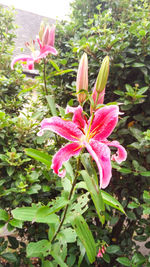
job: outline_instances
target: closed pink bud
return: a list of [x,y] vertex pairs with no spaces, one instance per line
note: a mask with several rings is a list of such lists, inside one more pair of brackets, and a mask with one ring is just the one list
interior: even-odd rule
[[[93,100],[95,108],[93,109],[95,110],[96,110],[96,106],[100,104],[103,104],[104,100],[105,92],[105,87],[104,90],[102,92],[98,93],[96,90],[96,85],[95,83],[92,95]],[[92,114],[93,108],[91,105],[90,110]]]
[[55,26],[54,25],[50,28],[49,26],[49,32],[48,45],[49,45],[53,47],[55,42]]
[[103,257],[103,255],[101,251],[101,250],[100,248],[97,255],[98,259],[99,257]]
[[50,27],[46,26],[44,33],[42,37],[42,44],[43,46],[48,44],[49,36],[49,28]]
[[101,251],[104,255],[105,251],[105,247],[103,246],[101,250]]
[[[88,60],[87,55],[88,54],[84,53],[81,58],[79,65],[77,74],[76,89],[77,93],[81,90],[83,89],[87,91],[88,91]],[[77,97],[80,104],[81,104],[85,101],[86,97],[86,93],[82,92],[77,95]]]
[[52,46],[52,47],[54,46],[55,38],[55,26],[52,26],[50,29],[50,26],[46,26],[45,30],[42,37],[42,46],[49,45],[47,46]]

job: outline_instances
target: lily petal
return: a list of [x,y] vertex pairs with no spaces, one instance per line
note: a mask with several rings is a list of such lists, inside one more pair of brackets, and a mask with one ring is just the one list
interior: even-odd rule
[[39,136],[43,135],[44,131],[45,130],[49,130],[54,132],[68,140],[73,141],[78,141],[82,136],[83,135],[82,132],[74,122],[70,121],[64,120],[59,117],[54,116],[54,117],[49,118],[45,119],[41,122],[41,129],[37,136]]
[[54,156],[52,161],[52,165],[51,167],[55,173],[59,175],[60,177],[64,177],[66,173],[65,169],[61,171],[58,170],[62,167],[62,164],[67,161],[73,156],[79,155],[80,152],[82,148],[80,147],[78,142],[73,142],[75,143],[68,144],[59,150]]
[[97,165],[99,171],[100,179],[100,188],[106,188],[108,185],[112,176],[112,174],[111,169],[112,171],[111,165],[110,154],[110,150],[107,145],[104,144],[97,141],[98,140],[91,139],[90,143],[85,145],[88,151],[91,155],[95,161]]
[[46,45],[42,47],[41,46],[39,58],[41,58],[45,57],[49,54],[57,55],[58,54],[57,50],[53,47],[48,45]]
[[31,56],[25,55],[22,55],[14,57],[11,63],[11,69],[13,69],[15,63],[19,61],[23,62],[21,63],[25,62],[29,62],[33,63],[34,61],[33,57]]
[[[118,106],[114,105],[109,105],[111,106],[106,106],[96,111],[94,117],[93,122],[91,126],[90,134],[95,137],[94,138],[94,139],[100,141],[108,137],[112,132],[116,126],[116,125],[118,121],[119,110]],[[89,124],[90,122],[90,121],[91,117],[89,120]]]
[[121,162],[126,160],[127,156],[127,153],[125,149],[122,145],[120,145],[118,141],[114,141],[110,142],[108,141],[106,144],[109,146],[113,146],[117,148],[118,148],[117,153],[118,154],[113,154],[111,159],[115,161],[120,164]]
[[73,107],[67,106],[66,110],[65,111],[66,114],[71,113],[73,113],[73,116],[72,121],[79,126],[79,128],[85,129],[84,128],[86,124],[86,122],[84,118],[83,117],[83,109],[79,104],[79,106],[75,108]]

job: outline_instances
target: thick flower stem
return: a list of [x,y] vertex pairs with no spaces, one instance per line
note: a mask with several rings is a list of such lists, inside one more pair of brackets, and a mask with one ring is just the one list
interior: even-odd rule
[[43,62],[44,64],[43,73],[44,87],[44,89],[46,93],[47,96],[48,94],[47,88],[46,77],[46,61],[44,57]]
[[[64,210],[63,216],[61,220],[58,228],[56,232],[55,233],[55,234],[52,239],[51,243],[54,241],[58,233],[59,233],[62,226],[66,217],[67,212],[68,210],[69,204],[67,204]],[[69,200],[71,199],[75,185],[76,185],[76,181],[78,176],[78,172],[80,167],[80,159],[78,156],[77,161],[77,168],[74,180],[73,181],[70,193],[68,199]]]

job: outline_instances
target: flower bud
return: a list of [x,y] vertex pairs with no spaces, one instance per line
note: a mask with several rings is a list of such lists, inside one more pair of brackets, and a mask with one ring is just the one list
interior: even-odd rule
[[98,76],[96,82],[96,89],[97,93],[101,93],[105,88],[107,82],[109,71],[109,58],[107,55],[103,60]]
[[49,34],[49,28],[47,25],[46,27],[43,34],[42,39],[42,44],[43,46],[48,44]]
[[[81,90],[83,89],[87,91],[88,91],[88,60],[87,55],[88,54],[84,53],[81,58],[78,69],[77,76],[76,87],[76,91],[77,93]],[[86,93],[82,92],[77,95],[77,97],[80,104],[81,104],[85,101],[86,97]]]
[[50,29],[50,26],[46,26],[45,30],[42,37],[42,45],[44,46],[46,45],[54,47],[52,46],[54,46],[55,38],[55,26],[52,26]]
[[90,108],[90,112],[92,115],[93,109],[94,107],[94,112],[97,108],[96,109],[97,105],[102,104],[103,104],[104,100],[105,92],[105,87],[104,90],[102,92],[98,93],[97,94],[96,87],[96,82],[93,89],[92,95],[94,106],[91,105]]
[[45,25],[43,21],[42,21],[40,25],[39,38],[41,42],[42,40],[42,39],[45,29]]
[[48,45],[52,46],[53,48],[55,41],[55,27],[53,24],[51,28],[49,26],[49,34]]

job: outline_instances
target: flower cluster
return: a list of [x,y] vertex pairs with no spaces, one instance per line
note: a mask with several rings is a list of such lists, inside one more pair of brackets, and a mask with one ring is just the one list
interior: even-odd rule
[[34,68],[34,63],[38,63],[41,59],[46,57],[49,54],[57,55],[57,51],[54,47],[55,37],[55,26],[50,27],[48,24],[46,27],[42,21],[40,28],[39,34],[37,37],[37,41],[39,45],[39,50],[36,50],[35,47],[35,41],[33,41],[30,43],[26,43],[26,46],[30,49],[31,53],[31,55],[21,55],[14,57],[11,63],[11,68],[13,69],[16,62],[21,61],[22,65],[26,68],[30,70],[33,70]]
[[[52,162],[52,168],[55,173],[61,177],[65,177],[65,169],[61,170],[63,163],[69,160],[73,156],[79,155],[82,149],[86,148],[96,163],[99,171],[100,183],[100,188],[106,188],[108,185],[112,176],[111,159],[119,163],[120,163],[126,159],[127,155],[126,151],[122,145],[120,145],[118,141],[110,141],[107,139],[110,135],[116,126],[118,121],[118,117],[120,113],[118,105],[107,105],[100,108],[97,106],[99,103],[103,103],[104,96],[104,92],[107,80],[109,67],[109,59],[110,58],[106,57],[103,62],[97,79],[94,87],[93,96],[93,105],[91,105],[91,111],[92,115],[89,119],[84,115],[82,106],[74,107],[67,106],[66,110],[66,114],[72,113],[72,120],[67,120],[56,116],[49,118],[44,119],[41,123],[41,129],[38,134],[39,136],[43,135],[44,131],[48,130],[52,131],[71,142],[60,149],[54,156]],[[83,102],[86,98],[86,93],[81,89],[88,90],[88,83],[87,70],[88,66],[87,61],[87,56],[88,55],[84,54],[79,65],[77,77],[77,90],[79,103],[83,105]],[[117,148],[117,152],[111,156],[110,148],[111,146]]]
[[102,259],[104,252],[105,254],[106,248],[103,244],[102,248],[99,248],[99,250],[97,256],[99,259],[101,257]]

